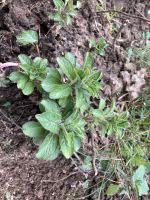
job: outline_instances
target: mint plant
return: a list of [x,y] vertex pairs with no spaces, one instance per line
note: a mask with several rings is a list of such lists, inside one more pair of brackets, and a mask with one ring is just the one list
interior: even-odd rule
[[37,81],[41,81],[46,77],[48,70],[48,61],[47,59],[43,59],[39,57],[36,57],[36,58],[32,60],[31,58],[27,56],[22,54],[23,55],[19,55],[18,57],[20,64],[20,69],[22,70],[18,71],[12,72],[9,77],[11,81],[12,81],[18,84],[17,85],[18,89],[21,89],[24,95],[29,95],[33,93],[35,86],[35,82]]
[[95,38],[91,38],[89,43],[90,49],[91,47],[94,51],[95,52],[101,56],[104,56],[105,54],[105,50],[107,47],[108,46],[107,43],[103,37],[99,38],[98,42]]
[[[24,134],[32,138],[35,142],[39,144],[39,150],[36,155],[38,159],[52,160],[56,159],[61,152],[68,160],[74,153],[78,151],[81,146],[81,142],[89,131],[100,130],[101,134],[107,135],[116,134],[120,138],[122,131],[128,127],[128,112],[120,112],[113,100],[111,107],[106,106],[105,100],[101,99],[98,108],[94,108],[92,105],[92,98],[96,98],[99,99],[100,95],[102,73],[93,67],[93,53],[88,52],[85,57],[83,65],[78,64],[75,57],[72,53],[65,53],[65,55],[57,58],[58,68],[49,68],[47,59],[45,59],[38,57],[32,59],[28,56],[24,55],[18,55],[19,63],[19,70],[11,73],[10,76],[10,80],[16,83],[18,88],[22,90],[23,94],[30,95],[36,87],[41,94],[42,99],[39,103],[39,107],[40,113],[35,115],[35,121],[26,122],[22,128]],[[25,44],[33,43],[33,40],[29,40],[30,37],[23,34],[21,40]]]
[[49,18],[57,22],[62,26],[64,26],[66,24],[68,25],[72,23],[72,19],[75,15],[76,16],[77,11],[76,11],[79,7],[80,9],[80,3],[81,2],[77,1],[76,5],[74,5],[73,0],[64,0],[66,1],[58,0],[53,0],[54,6],[55,4],[55,10],[57,10],[53,13],[49,15]]

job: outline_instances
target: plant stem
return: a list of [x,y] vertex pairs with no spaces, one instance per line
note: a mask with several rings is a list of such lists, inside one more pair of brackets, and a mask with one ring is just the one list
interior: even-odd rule
[[20,65],[18,63],[8,62],[4,63],[0,63],[0,69],[11,67],[18,67]]
[[39,47],[36,43],[35,46],[35,47],[37,51],[39,58],[40,56],[40,52]]

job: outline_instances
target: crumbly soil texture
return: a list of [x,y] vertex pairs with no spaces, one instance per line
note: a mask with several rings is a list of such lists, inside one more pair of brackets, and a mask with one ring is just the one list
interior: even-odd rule
[[[17,61],[18,54],[26,54],[34,57],[38,55],[32,46],[21,46],[16,43],[16,35],[25,30],[30,29],[38,31],[40,38],[39,46],[41,57],[49,59],[50,66],[57,66],[56,57],[66,52],[71,52],[75,54],[79,63],[82,63],[84,55],[89,49],[89,40],[92,36],[98,38],[102,36],[107,40],[108,46],[104,57],[97,56],[95,60],[95,66],[103,72],[103,77],[104,87],[101,95],[109,98],[114,97],[119,99],[123,94],[130,102],[138,93],[144,84],[144,70],[137,69],[136,65],[128,65],[126,61],[126,55],[124,53],[131,43],[137,40],[140,32],[145,32],[150,30],[150,22],[139,18],[143,15],[150,21],[150,16],[147,11],[150,7],[150,0],[107,0],[107,10],[113,10],[122,7],[122,11],[129,15],[118,13],[112,22],[116,25],[124,26],[119,34],[116,32],[110,34],[111,24],[103,13],[96,13],[96,6],[99,1],[95,0],[82,0],[82,5],[74,19],[72,25],[66,26],[60,29],[56,26],[54,22],[48,19],[48,14],[54,11],[54,6],[51,0],[5,0],[0,2],[0,63],[11,61]],[[88,196],[93,191],[92,189],[86,190],[85,187],[86,180],[89,180],[90,184],[95,184],[94,172],[85,174],[74,164],[79,161],[75,158],[68,160],[61,156],[53,162],[36,160],[35,155],[38,147],[28,138],[23,135],[21,127],[24,122],[34,119],[34,115],[38,112],[38,108],[37,103],[40,97],[36,94],[29,97],[23,96],[14,84],[9,83],[6,88],[0,86],[0,199],[4,200],[71,200],[77,198],[89,200],[98,199],[93,195]],[[102,200],[121,199],[119,196],[111,197],[104,196]],[[100,182],[101,178],[98,176],[96,180]],[[134,18],[130,15],[140,16]],[[136,75],[134,84],[133,79]],[[113,45],[115,39],[115,46]]]

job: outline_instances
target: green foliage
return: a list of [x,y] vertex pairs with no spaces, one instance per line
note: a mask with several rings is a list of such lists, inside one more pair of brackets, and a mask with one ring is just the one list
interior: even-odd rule
[[[97,11],[107,11],[108,10],[107,7],[106,0],[99,0],[99,3],[97,5]],[[105,13],[104,14],[104,15],[107,19],[110,24],[112,20],[117,14],[116,12],[107,12]]]
[[100,56],[104,56],[105,54],[105,50],[107,46],[107,44],[104,38],[103,37],[99,38],[99,39],[97,42],[95,38],[91,38],[90,41],[90,48],[93,48],[95,52],[99,54]]
[[22,45],[34,44],[38,43],[38,35],[36,31],[30,30],[26,30],[28,31],[24,31],[19,35],[17,37],[17,42],[21,44]]
[[114,184],[110,184],[106,192],[106,193],[108,196],[112,196],[118,193],[119,189],[119,185]]
[[117,108],[115,102],[116,101],[112,101],[112,103],[110,107],[105,108],[106,102],[102,99],[101,99],[99,104],[99,108],[97,109],[92,109],[92,113],[94,117],[95,121],[95,123],[99,128],[103,134],[111,135],[112,133],[116,133],[119,138],[122,134],[122,131],[128,128],[128,118],[129,114],[127,111],[123,112],[121,112],[117,111]]
[[[85,126],[89,126],[89,129],[94,126],[104,130],[104,134],[120,133],[126,126],[127,115],[115,112],[115,103],[109,108],[105,109],[105,101],[101,100],[98,110],[91,108],[91,97],[99,97],[99,94],[101,87],[100,81],[102,77],[102,73],[98,70],[93,69],[93,54],[88,52],[86,55],[82,66],[77,63],[74,55],[70,53],[67,53],[63,56],[57,58],[59,68],[48,68],[48,61],[39,57],[32,59],[25,55],[18,55],[20,70],[10,73],[10,80],[16,83],[18,88],[22,90],[23,94],[30,95],[36,87],[41,92],[43,98],[39,104],[40,114],[36,114],[35,117],[37,121],[33,121],[25,123],[22,128],[24,134],[32,138],[40,144],[39,150],[37,154],[37,158],[49,160],[55,159],[61,152],[66,158],[70,158],[80,148],[82,139],[85,137]],[[38,39],[33,31],[24,31],[17,39],[17,41],[23,44],[30,44],[38,42]],[[65,3],[60,0],[54,2],[57,9],[61,11],[64,5],[72,8],[73,4],[71,1],[66,1]],[[104,48],[105,44],[104,40],[99,42],[99,47]],[[89,123],[85,121],[91,119]],[[103,116],[103,120],[101,116]]]
[[129,62],[133,59],[135,59],[136,63],[141,67],[150,67],[150,55],[149,57],[150,53],[150,32],[145,32],[147,33],[143,33],[143,36],[140,38],[140,42],[143,43],[138,45],[140,46],[136,46],[136,45],[129,48],[128,48],[127,52],[128,58],[128,62]]
[[[24,134],[32,138],[40,144],[39,150],[37,154],[37,158],[51,160],[56,159],[60,152],[68,159],[80,148],[81,142],[85,136],[86,131],[85,126],[89,129],[93,127],[97,127],[104,130],[103,133],[109,135],[113,133],[121,134],[121,132],[127,125],[126,121],[127,119],[127,114],[114,111],[116,109],[114,101],[110,108],[105,108],[105,101],[101,100],[98,110],[91,107],[91,97],[99,98],[99,94],[101,87],[101,82],[102,74],[99,70],[93,69],[93,54],[88,52],[86,55],[82,66],[77,63],[74,55],[70,53],[66,53],[65,55],[57,58],[58,68],[48,68],[48,61],[39,57],[32,59],[25,55],[19,55],[20,69],[19,71],[12,72],[10,75],[10,80],[16,83],[18,88],[22,90],[23,94],[30,95],[36,87],[42,94],[42,99],[39,104],[40,114],[36,114],[35,117],[37,121],[33,121],[25,123],[22,128]],[[61,10],[63,3],[62,1],[55,1],[55,6]],[[66,5],[71,5],[69,0]],[[29,44],[29,38],[25,42]]]
[[54,6],[55,4],[55,10],[57,10],[53,13],[49,15],[49,18],[57,22],[62,26],[64,26],[66,24],[68,25],[72,23],[72,19],[75,15],[76,16],[77,9],[80,8],[80,4],[78,0],[76,5],[74,5],[73,0],[65,0],[65,2],[61,0],[53,0]]
[[145,179],[146,170],[145,166],[141,166],[143,165],[139,166],[138,168],[134,173],[132,178],[134,186],[135,187],[137,188],[139,195],[139,196],[148,195],[149,188],[148,185],[146,178]]
[[29,57],[25,55],[19,55],[18,58],[20,62],[20,71],[16,71],[11,73],[9,77],[9,79],[17,84],[18,89],[21,89],[24,95],[29,95],[33,93],[35,86],[35,81],[41,81],[46,77],[48,70],[48,63],[47,59],[43,59],[39,57],[37,57],[34,59],[33,60]]

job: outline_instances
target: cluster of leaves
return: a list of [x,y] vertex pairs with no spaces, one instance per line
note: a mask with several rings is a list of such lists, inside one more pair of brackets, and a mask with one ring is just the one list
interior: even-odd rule
[[139,98],[134,106],[132,104],[132,106],[129,119],[131,123],[129,130],[127,131],[127,135],[126,135],[121,143],[121,154],[126,160],[126,164],[130,170],[129,170],[132,175],[132,180],[134,188],[136,189],[139,196],[147,195],[149,190],[147,178],[146,180],[146,174],[149,173],[148,170],[150,168],[149,155],[149,151],[148,146],[147,146],[150,140],[150,122],[149,124],[150,118],[150,104],[149,97],[144,96],[146,97]]
[[91,48],[97,53],[101,56],[104,56],[105,54],[105,50],[107,46],[107,43],[103,37],[99,38],[99,39],[97,42],[95,38],[91,38],[89,43],[90,47]]
[[[127,122],[128,116],[127,112],[118,112],[114,101],[111,106],[107,108],[104,100],[100,100],[99,108],[95,109],[91,107],[91,97],[98,98],[101,87],[100,81],[102,77],[102,73],[99,70],[93,69],[93,54],[88,52],[86,55],[82,66],[76,62],[75,56],[71,53],[67,53],[63,56],[57,57],[58,68],[48,68],[48,60],[38,57],[32,60],[31,58],[25,55],[19,55],[20,71],[12,72],[10,75],[10,80],[17,83],[18,88],[22,90],[23,94],[30,95],[36,87],[42,95],[42,99],[39,104],[40,114],[36,114],[35,118],[37,121],[26,122],[23,126],[23,130],[24,134],[34,139],[34,141],[40,144],[39,150],[37,154],[37,158],[51,160],[56,159],[60,152],[67,158],[70,158],[75,152],[79,150],[82,140],[85,136],[86,131],[85,126],[88,126],[88,129],[97,127],[102,130],[103,134],[107,134],[109,135],[115,133],[119,136],[128,125]],[[35,33],[30,31],[24,31],[19,37],[19,41],[22,45],[37,42],[34,37]]]
[[74,5],[73,0],[65,0],[65,2],[62,0],[53,0],[54,6],[55,4],[56,11],[53,13],[49,15],[49,18],[57,22],[62,26],[64,26],[66,24],[68,25],[72,23],[72,19],[75,15],[76,16],[77,9],[80,8],[80,3],[78,0],[76,5]]
[[92,112],[93,115],[95,120],[95,123],[99,128],[103,134],[111,135],[112,134],[115,132],[118,137],[121,137],[122,135],[122,131],[123,129],[127,129],[129,124],[128,123],[128,119],[129,115],[128,111],[123,112],[119,112],[117,109],[115,101],[112,101],[111,106],[108,108],[106,108],[106,102],[102,99],[100,101],[98,109],[93,109]]
[[141,67],[146,67],[144,66],[149,67],[150,65],[150,55],[149,57],[150,53],[150,32],[145,32],[147,33],[144,33],[141,39],[142,40],[142,44],[139,45],[139,47],[134,46],[127,49],[129,50],[127,51],[128,57],[128,62],[129,62],[133,59],[135,59],[137,63]]
[[[99,0],[99,3],[97,5],[97,11],[107,11],[108,9],[107,10],[107,5],[106,0]],[[116,12],[115,12],[108,12],[104,13],[104,14],[107,19],[110,24],[112,20],[117,14]]]

